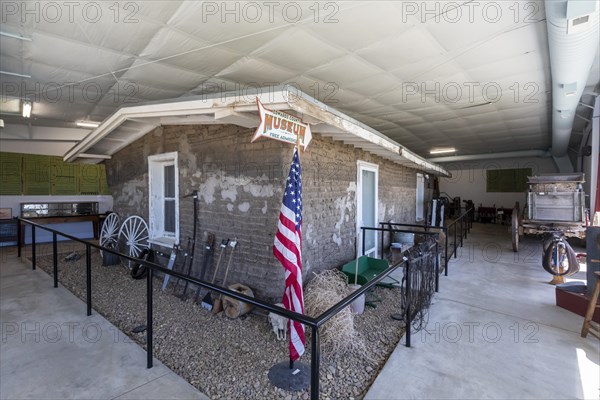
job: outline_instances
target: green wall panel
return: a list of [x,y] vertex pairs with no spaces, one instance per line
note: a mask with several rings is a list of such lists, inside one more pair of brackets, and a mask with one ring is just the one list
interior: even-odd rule
[[64,163],[61,157],[0,152],[0,194],[5,195],[87,195],[110,194],[107,182],[105,164],[84,164]]
[[1,153],[0,162],[0,195],[22,195],[22,155],[14,153]]
[[532,168],[517,168],[515,169],[509,169],[487,170],[486,173],[486,188],[487,192],[523,192],[527,191],[527,177],[532,175]]
[[51,177],[51,182],[52,186],[51,189],[53,195],[69,195],[78,193],[79,169],[79,164],[64,163],[61,159],[59,162],[55,162],[52,164]]
[[24,155],[23,160],[23,195],[51,195],[51,167],[54,161],[54,157],[35,155]]
[[79,167],[80,174],[79,185],[79,190],[81,194],[100,194],[100,168],[98,168],[98,165],[86,164],[80,164]]

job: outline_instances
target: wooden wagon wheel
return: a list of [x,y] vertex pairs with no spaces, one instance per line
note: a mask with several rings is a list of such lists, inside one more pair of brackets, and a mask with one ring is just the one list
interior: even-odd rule
[[[124,221],[119,231],[119,245],[120,251],[132,257],[138,258],[142,254],[143,250],[149,247],[149,241],[148,228],[146,223],[140,216],[131,216]],[[129,269],[133,267],[134,262],[127,260],[126,264]]]
[[[119,216],[115,213],[110,213],[106,218],[103,223],[99,239],[99,244],[104,247],[115,248],[117,244],[120,220]],[[100,256],[103,257],[103,252],[104,251],[100,250]]]
[[514,252],[518,252],[519,240],[519,222],[518,209],[514,208],[512,212],[511,236],[512,240],[512,247]]

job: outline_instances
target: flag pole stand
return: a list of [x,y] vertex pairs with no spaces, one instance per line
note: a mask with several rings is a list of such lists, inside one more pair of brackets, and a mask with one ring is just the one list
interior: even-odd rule
[[275,386],[281,389],[292,392],[306,390],[310,385],[310,366],[307,365],[301,362],[293,362],[290,357],[290,362],[286,361],[276,364],[269,370],[268,375],[269,381]]

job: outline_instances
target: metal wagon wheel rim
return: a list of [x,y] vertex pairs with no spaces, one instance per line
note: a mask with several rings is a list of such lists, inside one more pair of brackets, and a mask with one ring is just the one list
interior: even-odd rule
[[[148,240],[149,236],[148,231],[148,227],[145,221],[140,216],[131,216],[124,221],[119,231],[119,242],[120,250],[132,257],[136,258],[140,256],[144,249],[148,248]],[[126,266],[131,269],[133,264],[133,262],[127,259]]]
[[[106,218],[102,226],[99,241],[100,246],[107,247],[116,247],[118,240],[120,219],[119,215],[115,213],[110,213]],[[104,251],[100,250],[100,255],[103,259],[103,252]]]
[[518,211],[513,210],[511,221],[511,229],[512,243],[512,247],[514,252],[518,252],[519,244],[519,224]]

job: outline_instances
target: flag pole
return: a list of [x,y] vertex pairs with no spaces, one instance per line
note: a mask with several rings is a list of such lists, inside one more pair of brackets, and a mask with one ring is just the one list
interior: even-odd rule
[[298,133],[297,135],[296,146],[298,149],[298,158],[300,158],[300,134]]
[[[296,146],[298,150],[297,152],[298,156],[298,159],[300,159],[300,134],[298,133],[297,135]],[[289,367],[291,371],[294,367],[294,362],[290,354],[289,363]]]

